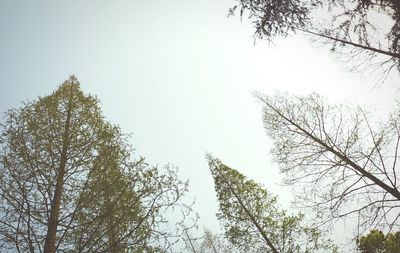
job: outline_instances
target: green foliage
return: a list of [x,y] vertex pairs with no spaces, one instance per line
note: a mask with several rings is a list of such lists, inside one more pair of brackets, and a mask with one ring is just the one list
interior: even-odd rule
[[360,237],[357,241],[357,246],[361,253],[400,253],[400,232],[389,233],[385,236],[383,232],[378,230],[373,230],[365,236]]
[[[36,252],[43,251],[43,245],[48,241],[51,213],[56,214],[56,234],[49,233],[56,238],[54,245],[50,245],[46,252],[58,251],[69,252],[165,252],[181,235],[182,231],[177,224],[183,223],[185,217],[191,213],[190,206],[185,205],[181,200],[187,190],[187,183],[177,179],[176,169],[166,166],[163,170],[147,165],[142,158],[135,160],[131,159],[132,149],[118,127],[106,122],[101,113],[98,99],[90,95],[83,94],[78,81],[72,76],[52,94],[24,104],[19,108],[9,110],[5,115],[0,138],[0,197],[0,247],[6,251]],[[176,224],[168,221],[165,214],[172,210],[179,211],[183,217],[176,216]],[[57,188],[61,198],[59,206],[54,205]],[[53,212],[59,207],[60,213]]]
[[335,248],[329,240],[324,240],[321,233],[316,229],[303,226],[303,215],[289,215],[279,207],[276,197],[267,192],[260,184],[248,179],[237,171],[226,166],[217,159],[208,156],[209,165],[214,180],[219,206],[218,218],[224,226],[226,236],[230,242],[245,252],[283,252],[287,253],[302,252],[321,252],[326,251],[335,252]]
[[[127,151],[124,147],[123,143],[118,143],[120,139],[119,131],[115,131],[116,136],[109,139],[109,142],[100,149],[98,159],[95,163],[96,169],[91,172],[84,190],[81,193],[77,201],[80,206],[75,214],[75,219],[76,227],[73,231],[74,251],[83,252],[89,252],[108,249],[112,252],[121,252],[122,250],[133,249],[146,246],[148,240],[150,236],[150,229],[151,225],[147,222],[140,194],[136,192],[132,184],[139,184],[140,173],[146,170],[142,159],[134,164],[129,164]],[[129,173],[122,168],[135,168],[135,173]],[[147,178],[147,180],[152,180],[152,178]]]

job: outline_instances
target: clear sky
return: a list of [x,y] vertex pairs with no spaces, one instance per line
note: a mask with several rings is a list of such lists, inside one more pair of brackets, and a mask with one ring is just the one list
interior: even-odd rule
[[254,43],[251,26],[245,21],[241,23],[239,17],[227,18],[228,8],[234,4],[234,0],[157,0],[41,1],[0,0],[0,112],[19,106],[21,102],[49,94],[72,73],[77,76],[85,92],[97,95],[101,101],[104,114],[112,123],[119,124],[125,133],[133,133],[132,142],[137,154],[146,157],[149,163],[162,165],[168,163],[179,166],[181,177],[190,180],[190,196],[197,199],[195,209],[201,214],[201,224],[214,229],[218,224],[215,217],[217,206],[212,179],[204,156],[208,151],[227,164],[259,182],[264,183],[269,190],[278,195],[283,204],[287,206],[290,200],[290,190],[279,186],[280,180],[277,166],[272,163],[269,153],[272,144],[263,131],[261,107],[251,95],[253,89],[271,95],[276,89],[298,94],[307,94],[314,91],[321,93],[333,102],[350,102],[376,108],[383,119],[392,106],[399,79],[397,73],[389,77],[386,83],[375,88],[377,81],[373,72],[352,73],[325,48],[310,44],[309,40],[301,35],[279,40],[270,45],[261,41]]

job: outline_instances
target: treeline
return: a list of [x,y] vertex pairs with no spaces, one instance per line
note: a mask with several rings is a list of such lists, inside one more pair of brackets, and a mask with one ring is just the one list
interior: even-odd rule
[[[219,205],[217,216],[223,226],[224,236],[205,231],[200,237],[193,229],[197,224],[195,211],[183,199],[188,190],[188,183],[178,178],[176,168],[168,166],[160,167],[147,164],[144,158],[135,157],[127,135],[121,132],[120,127],[104,120],[97,97],[83,93],[76,77],[72,76],[51,94],[26,103],[5,113],[1,126],[0,141],[0,247],[2,252],[175,252],[180,241],[184,241],[187,252],[271,252],[276,253],[341,252],[329,237],[330,224],[343,219],[356,219],[354,249],[364,253],[400,253],[399,217],[400,197],[399,184],[400,112],[398,108],[391,114],[387,122],[377,122],[371,113],[354,106],[328,104],[326,99],[317,94],[301,97],[283,93],[273,95],[253,94],[263,106],[264,124],[267,134],[274,143],[272,153],[288,185],[292,185],[295,190],[297,207],[305,208],[308,217],[284,210],[279,206],[277,198],[273,196],[261,185],[223,163],[217,158],[207,155]],[[246,17],[254,24],[256,37],[272,41],[277,37],[299,32],[307,34],[315,41],[331,45],[331,51],[340,53],[355,67],[371,67],[379,70],[384,79],[391,70],[400,68],[400,4],[397,0],[377,1],[364,0],[350,1],[304,1],[300,0],[276,1],[237,0],[230,13]],[[383,16],[389,21],[382,25],[376,19],[377,14]]]

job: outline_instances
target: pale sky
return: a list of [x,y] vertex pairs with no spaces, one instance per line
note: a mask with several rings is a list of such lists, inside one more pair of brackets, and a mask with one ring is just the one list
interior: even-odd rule
[[22,102],[49,94],[71,74],[76,74],[85,93],[96,94],[101,101],[103,111],[108,120],[121,126],[124,132],[133,134],[132,142],[137,154],[146,157],[149,163],[162,165],[168,163],[179,167],[181,178],[190,180],[190,198],[196,197],[195,209],[201,216],[200,224],[214,230],[219,226],[215,216],[217,205],[213,183],[204,155],[208,152],[252,179],[265,184],[268,190],[278,195],[282,204],[288,208],[290,200],[290,189],[279,187],[280,177],[277,166],[273,164],[269,151],[271,144],[263,129],[261,107],[251,94],[253,90],[272,95],[275,90],[286,91],[296,94],[321,93],[334,102],[350,102],[376,108],[383,119],[392,106],[398,86],[399,75],[395,73],[383,84],[374,89],[377,80],[371,72],[351,73],[329,50],[310,44],[309,40],[301,35],[277,40],[271,45],[261,41],[254,43],[252,27],[246,22],[241,23],[239,17],[227,18],[228,8],[234,4],[233,0],[208,0],[84,1],[36,1],[0,0],[0,7],[0,112],[19,106]]

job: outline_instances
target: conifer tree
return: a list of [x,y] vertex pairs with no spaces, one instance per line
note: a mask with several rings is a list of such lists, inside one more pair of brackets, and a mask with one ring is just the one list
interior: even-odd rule
[[[190,207],[180,201],[187,190],[187,183],[179,180],[174,169],[166,168],[163,172],[156,167],[149,166],[142,157],[136,161],[131,158],[132,149],[118,127],[107,122],[102,115],[97,97],[83,94],[76,78],[72,75],[52,94],[24,104],[20,108],[12,109],[6,112],[1,128],[0,141],[0,247],[6,251],[51,253],[60,251],[67,252],[161,252],[167,250],[181,235],[182,229],[171,225],[163,213],[171,208],[177,208],[185,215],[190,213]],[[179,217],[175,223],[184,222]]]
[[335,247],[329,240],[325,240],[318,229],[305,226],[302,221],[303,215],[289,215],[279,207],[276,197],[271,195],[268,191],[259,184],[247,178],[236,170],[230,168],[217,159],[209,156],[207,157],[212,175],[214,179],[215,187],[219,204],[218,218],[224,226],[226,236],[230,242],[244,252],[300,253],[301,252],[337,252]]

